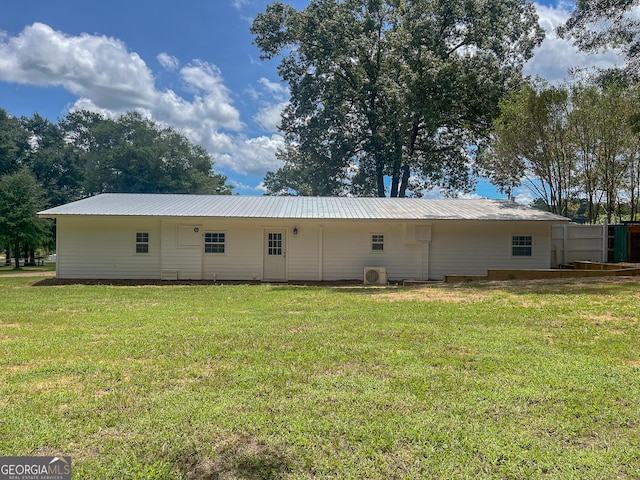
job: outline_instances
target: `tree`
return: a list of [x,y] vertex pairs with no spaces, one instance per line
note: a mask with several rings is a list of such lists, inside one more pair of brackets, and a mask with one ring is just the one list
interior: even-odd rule
[[8,115],[5,110],[0,109],[0,175],[14,172],[18,170],[25,153],[29,147],[28,144],[28,133],[22,126],[19,120]]
[[290,103],[283,113],[281,127],[288,145],[278,155],[284,162],[283,168],[267,175],[265,183],[272,193],[378,195],[403,196],[433,187],[454,191],[468,189],[472,182],[469,165],[473,148],[484,142],[492,120],[498,115],[498,100],[520,83],[522,67],[542,37],[533,5],[525,0],[449,0],[384,1],[380,0],[313,0],[301,11],[279,2],[269,5],[264,13],[258,15],[251,28],[263,59],[281,58],[278,73],[289,86],[291,94]]
[[19,260],[21,248],[35,248],[41,245],[48,233],[47,221],[38,217],[36,213],[44,208],[45,202],[44,191],[38,184],[34,176],[27,168],[24,167],[14,173],[0,176],[0,239],[5,243],[9,244],[13,249],[15,260],[15,268],[19,269]]
[[577,46],[584,51],[596,51],[602,48],[620,48],[628,63],[627,68],[631,71],[637,73],[640,68],[640,23],[636,17],[630,14],[632,9],[640,5],[640,0],[577,0],[575,9],[566,23],[558,28],[558,32],[563,38],[573,37]]
[[213,161],[210,154],[202,147],[191,143],[182,135],[170,128],[162,128],[154,122],[135,112],[128,113],[115,120],[108,119],[97,113],[85,111],[71,112],[60,124],[66,139],[73,147],[83,165],[83,186],[85,193],[89,195],[106,192],[230,194],[231,187],[225,184],[227,177],[212,172]]
[[573,194],[576,184],[574,164],[575,157],[568,120],[570,106],[569,93],[564,86],[549,86],[543,82],[527,86],[501,103],[501,115],[494,123],[493,133],[494,137],[493,146],[483,154],[484,169],[490,171],[490,178],[504,190],[509,190],[519,185],[523,178],[531,189],[544,200],[553,213],[564,215],[568,213],[569,200]]
[[64,133],[60,127],[36,113],[30,118],[21,118],[21,124],[30,137],[29,146],[24,155],[22,165],[28,166],[40,185],[45,189],[49,205],[58,205],[77,200],[83,197],[84,191],[82,187],[82,165],[78,154],[70,143],[65,140]]
[[609,223],[622,211],[619,205],[629,203],[629,213],[634,216],[638,195],[637,173],[640,142],[633,126],[634,115],[640,108],[640,88],[617,75],[586,75],[575,71],[570,81],[553,87],[542,81],[530,84],[501,103],[501,115],[494,123],[492,146],[480,155],[480,163],[487,177],[502,190],[507,192],[524,182],[546,203],[553,212],[572,217],[584,208],[586,220],[595,224],[603,213]]

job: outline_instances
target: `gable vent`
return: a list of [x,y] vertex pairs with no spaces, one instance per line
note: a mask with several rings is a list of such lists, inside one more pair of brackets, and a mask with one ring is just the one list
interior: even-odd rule
[[384,285],[387,283],[386,270],[384,267],[368,267],[364,269],[364,285]]

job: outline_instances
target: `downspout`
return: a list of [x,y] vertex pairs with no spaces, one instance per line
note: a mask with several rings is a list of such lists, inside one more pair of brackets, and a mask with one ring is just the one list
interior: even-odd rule
[[564,223],[566,224],[563,224],[563,247],[562,264],[565,265],[567,264],[567,260],[568,240],[568,224]]
[[603,222],[602,244],[602,257],[601,259],[602,263],[607,263],[608,259],[608,223],[605,218],[604,224]]
[[318,281],[323,281],[323,226],[321,225],[319,226],[318,251]]

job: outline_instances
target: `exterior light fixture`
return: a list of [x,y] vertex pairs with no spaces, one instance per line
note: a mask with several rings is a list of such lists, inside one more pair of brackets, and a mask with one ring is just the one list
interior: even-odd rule
[[298,235],[298,230],[297,226],[294,226],[293,230],[293,234],[294,236]]

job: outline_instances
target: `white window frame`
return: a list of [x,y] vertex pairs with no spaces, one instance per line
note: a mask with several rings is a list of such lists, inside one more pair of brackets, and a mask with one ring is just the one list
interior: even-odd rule
[[[226,255],[227,251],[227,231],[205,231],[203,239],[203,251],[205,255]],[[210,242],[207,241],[207,235],[214,235],[218,236],[218,239],[221,234],[223,237],[222,241]],[[207,252],[207,245],[211,245],[222,246],[222,252],[218,251]]]
[[[374,233],[370,235],[370,247],[371,253],[381,254],[386,252],[386,238],[385,240],[386,235],[383,233]],[[377,249],[373,247],[379,244],[383,248]]]
[[[520,259],[525,258],[534,258],[534,245],[535,243],[533,234],[511,234],[509,242],[509,250],[511,258],[516,258]],[[530,249],[530,255],[518,255],[514,254],[514,248],[526,248]],[[516,238],[523,239],[530,238],[530,244],[515,244],[514,241]]]
[[[147,231],[136,231],[134,235],[135,235],[134,253],[137,255],[150,255],[150,233]],[[146,247],[146,251],[139,251],[139,247],[143,246]]]

